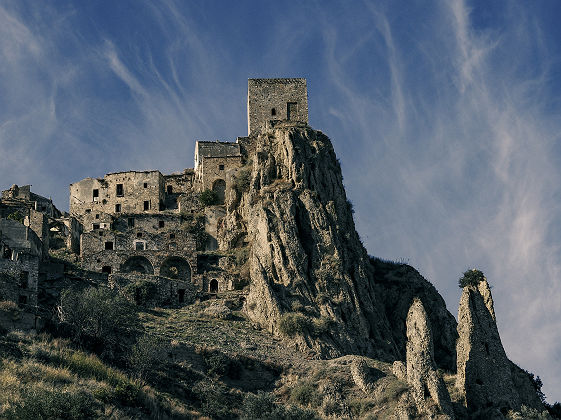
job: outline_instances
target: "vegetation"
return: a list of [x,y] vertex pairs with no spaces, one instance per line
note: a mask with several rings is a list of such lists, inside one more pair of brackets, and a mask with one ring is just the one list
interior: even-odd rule
[[217,195],[213,190],[207,189],[200,194],[199,199],[201,203],[205,206],[209,206],[217,204],[219,200]]
[[158,294],[158,288],[157,284],[153,281],[146,280],[146,279],[139,278],[134,281],[124,286],[121,291],[130,303],[134,303],[138,305],[144,306],[148,306],[155,301]]
[[84,290],[74,289],[65,290],[61,295],[60,302],[57,308],[57,313],[59,321],[68,327],[75,343],[94,349],[100,349],[103,355],[111,358],[117,354],[123,353],[126,345],[126,339],[132,337],[138,332],[140,325],[135,308],[125,298],[114,291],[103,287],[89,287]]
[[275,403],[274,395],[260,391],[256,394],[247,394],[243,402],[240,418],[242,420],[309,420],[318,419],[317,415],[312,411],[294,406],[286,406]]
[[239,169],[234,178],[233,185],[234,189],[240,193],[246,192],[250,189],[252,169],[250,162],[249,162],[245,166]]
[[287,336],[292,337],[296,335],[306,333],[314,336],[318,336],[326,332],[329,328],[331,321],[326,318],[312,318],[301,313],[297,312],[290,312],[282,315],[279,321],[279,329],[281,333]]
[[7,216],[7,219],[16,221],[20,223],[23,223],[24,219],[24,217],[19,211],[15,211]]
[[185,223],[181,226],[185,231],[192,234],[195,238],[197,250],[204,250],[208,239],[208,235],[205,229],[205,217],[203,213],[192,214],[194,215],[188,214],[182,215],[183,220]]
[[463,273],[463,276],[459,280],[459,288],[463,288],[470,285],[477,286],[481,281],[485,280],[483,272],[477,269],[470,269]]

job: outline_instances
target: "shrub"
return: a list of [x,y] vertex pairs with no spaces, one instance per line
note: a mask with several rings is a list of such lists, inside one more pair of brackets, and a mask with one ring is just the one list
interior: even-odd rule
[[9,419],[58,419],[80,419],[93,417],[97,403],[90,395],[84,392],[72,392],[68,390],[61,391],[29,386],[23,389],[19,400],[9,407],[3,414],[4,418]]
[[318,392],[316,386],[310,382],[304,381],[296,384],[290,393],[290,401],[301,405],[308,406],[317,407],[321,402],[321,397]]
[[158,287],[155,282],[144,279],[137,279],[137,280],[126,285],[121,290],[129,302],[133,302],[139,305],[143,306],[147,306],[150,302],[155,301],[155,299],[158,295]]
[[90,287],[84,290],[68,289],[62,292],[57,311],[59,321],[69,326],[73,332],[73,340],[77,343],[82,345],[91,341],[102,346],[104,355],[111,355],[116,351],[122,351],[127,337],[133,336],[139,329],[140,325],[135,308],[123,297],[111,290],[103,287],[98,288]]
[[282,315],[279,322],[279,329],[281,333],[287,336],[292,337],[296,335],[306,333],[315,336],[319,336],[328,331],[332,322],[330,319],[322,317],[318,318],[312,318],[297,312],[290,312]]
[[207,367],[207,373],[210,375],[223,376],[225,375],[232,379],[239,379],[241,372],[242,367],[240,363],[236,360],[232,359],[226,355],[222,353],[218,352],[207,352],[203,354],[203,358],[205,363]]
[[7,219],[16,221],[20,223],[23,223],[24,219],[24,217],[19,211],[15,211],[17,212],[14,212],[9,215],[8,215]]
[[470,285],[476,286],[485,279],[483,272],[477,269],[470,269],[463,273],[463,276],[459,280],[459,288],[463,288]]
[[213,191],[209,189],[206,189],[200,194],[199,199],[201,203],[205,206],[210,206],[218,203],[218,198],[217,194]]
[[279,323],[279,329],[281,333],[290,337],[310,331],[312,326],[312,323],[310,318],[300,313],[294,312],[286,313],[281,316]]
[[145,334],[140,337],[132,348],[128,361],[133,370],[135,370],[140,377],[144,378],[148,372],[157,368],[162,364],[169,349],[169,344],[162,338]]
[[241,410],[240,420],[313,420],[318,419],[317,415],[312,411],[294,406],[286,406],[275,403],[273,394],[261,392],[260,390],[257,394],[248,393],[244,399]]
[[252,169],[250,165],[246,165],[246,166],[240,169],[235,176],[233,183],[234,189],[240,193],[249,191],[251,182],[251,177]]

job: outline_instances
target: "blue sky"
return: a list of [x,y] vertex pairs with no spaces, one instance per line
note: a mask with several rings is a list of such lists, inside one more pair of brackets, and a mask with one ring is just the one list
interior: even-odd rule
[[357,227],[370,254],[390,259],[404,259],[415,267],[441,291],[451,312],[456,315],[460,292],[456,280],[468,267],[482,268],[492,285],[500,331],[508,355],[521,366],[541,376],[550,401],[561,400],[561,121],[561,3],[554,1],[394,1],[364,2],[308,1],[304,2],[240,1],[44,1],[0,0],[0,188],[31,183],[35,192],[52,197],[59,208],[68,209],[68,184],[87,177],[98,177],[110,171],[156,169],[168,173],[193,166],[194,140],[232,140],[247,133],[246,110],[247,79],[253,77],[306,77],[308,81],[310,124],[330,136],[341,161],[347,192],[354,204]]

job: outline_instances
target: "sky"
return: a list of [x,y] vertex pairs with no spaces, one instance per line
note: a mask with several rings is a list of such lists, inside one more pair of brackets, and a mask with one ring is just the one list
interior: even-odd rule
[[561,401],[561,44],[561,2],[432,0],[428,1],[215,1],[131,0],[51,1],[0,0],[0,189],[32,183],[32,191],[51,198],[60,209],[68,210],[68,184],[114,171],[159,169],[165,174],[192,167],[195,140],[232,141],[247,134],[247,78],[306,77],[308,84],[310,125],[328,135],[341,162],[347,194],[354,205],[356,226],[370,255],[410,263],[441,292],[450,311],[456,316],[461,291],[456,282],[467,268],[480,268],[491,283],[500,334],[508,356],[522,367],[540,376],[549,402]]

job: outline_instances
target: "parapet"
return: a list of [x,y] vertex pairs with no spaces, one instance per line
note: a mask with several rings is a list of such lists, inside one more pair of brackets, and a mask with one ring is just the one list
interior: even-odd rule
[[248,133],[249,135],[265,127],[268,121],[275,120],[287,120],[308,123],[308,113],[307,88],[306,79],[302,78],[277,78],[273,79],[248,79],[248,104],[247,108],[248,116]]

